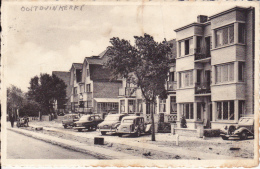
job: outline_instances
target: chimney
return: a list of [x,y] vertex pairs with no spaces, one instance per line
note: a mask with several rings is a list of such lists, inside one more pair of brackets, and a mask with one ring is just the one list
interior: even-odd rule
[[199,23],[203,23],[207,22],[208,18],[208,16],[202,15],[198,15],[197,18],[197,22]]

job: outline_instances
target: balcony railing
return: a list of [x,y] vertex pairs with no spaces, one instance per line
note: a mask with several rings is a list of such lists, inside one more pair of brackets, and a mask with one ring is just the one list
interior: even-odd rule
[[204,47],[197,47],[195,50],[195,60],[199,60],[209,58],[211,57],[210,52],[210,50],[208,48]]
[[210,82],[204,82],[202,83],[198,82],[196,83],[195,84],[195,94],[204,94],[211,93],[210,86]]
[[177,85],[176,81],[167,81],[166,88],[166,90],[171,91],[175,91],[177,87]]
[[135,97],[136,96],[136,92],[137,88],[135,87],[126,87],[124,88],[119,88],[119,96],[124,96],[131,97],[129,96]]

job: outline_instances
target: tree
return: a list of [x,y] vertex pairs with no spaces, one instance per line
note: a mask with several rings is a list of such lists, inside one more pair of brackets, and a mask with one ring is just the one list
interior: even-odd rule
[[40,77],[36,76],[31,79],[28,94],[30,100],[33,100],[39,104],[42,114],[49,114],[51,113],[53,108],[53,104],[56,100],[62,104],[65,102],[66,96],[66,87],[67,87],[63,80],[62,80],[55,75],[43,74],[41,74]]
[[[156,101],[156,97],[158,96],[163,99],[167,97],[167,95],[165,87],[165,83],[167,79],[167,75],[169,71],[169,61],[168,55],[170,52],[170,47],[164,42],[159,43],[154,41],[153,37],[145,33],[144,36],[134,36],[135,40],[135,46],[131,45],[129,41],[115,37],[110,39],[111,46],[108,47],[109,54],[109,58],[106,63],[106,67],[112,70],[112,75],[114,79],[121,78],[125,78],[132,83],[136,85],[140,88],[147,104],[151,104],[155,107]],[[154,120],[154,116],[151,112],[152,128],[152,141],[155,141]]]
[[7,88],[7,112],[10,113],[15,113],[16,116],[17,114],[17,110],[23,106],[25,101],[25,95],[20,88],[17,87],[13,85],[11,85],[11,86]]

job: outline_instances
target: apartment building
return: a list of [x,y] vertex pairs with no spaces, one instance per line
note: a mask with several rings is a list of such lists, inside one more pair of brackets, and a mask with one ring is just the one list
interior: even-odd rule
[[64,102],[59,101],[61,100],[56,100],[54,104],[54,108],[55,112],[60,113],[58,112],[68,113],[69,110],[71,110],[71,105],[70,101],[71,95],[72,86],[70,84],[70,72],[62,71],[54,71],[53,70],[52,75],[56,75],[59,78],[65,83],[67,87],[66,88],[66,97]]
[[71,83],[73,87],[71,92],[73,93],[71,97],[72,109],[73,112],[90,113],[96,113],[100,114],[105,115],[109,113],[119,113],[119,99],[118,101],[119,89],[122,84],[122,80],[111,80],[111,71],[103,67],[103,65],[108,57],[108,53],[106,49],[104,52],[97,56],[87,57],[84,60],[83,64],[72,64],[71,73]]
[[226,124],[237,123],[240,116],[251,116],[254,112],[254,35],[254,8],[235,7],[209,17],[202,15],[198,16],[197,22],[189,24],[175,30],[176,34],[177,48],[176,68],[177,80],[176,100],[177,102],[177,126],[180,127],[180,118],[184,116],[187,122],[187,127],[191,129],[195,129],[199,126],[206,128],[219,128]]

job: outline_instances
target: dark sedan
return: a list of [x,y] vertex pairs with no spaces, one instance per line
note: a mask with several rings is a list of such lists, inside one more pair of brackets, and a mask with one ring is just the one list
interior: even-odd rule
[[79,121],[75,122],[75,127],[72,128],[79,131],[82,131],[84,129],[88,129],[89,131],[91,130],[95,130],[97,129],[97,125],[102,122],[103,122],[103,119],[98,115],[83,115],[80,119]]

